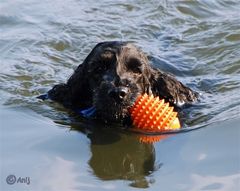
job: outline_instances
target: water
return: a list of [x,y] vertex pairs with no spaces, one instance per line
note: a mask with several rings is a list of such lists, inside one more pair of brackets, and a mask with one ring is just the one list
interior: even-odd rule
[[[1,134],[1,177],[0,190],[109,190],[130,190],[134,188],[141,188],[171,190],[238,190],[240,178],[239,126],[240,118],[240,5],[240,1],[153,1],[88,1],[74,0],[64,1],[56,0],[52,1],[16,0],[12,1],[0,0],[0,72]],[[184,109],[180,114],[187,129],[205,127],[196,131],[163,137],[161,141],[152,145],[139,143],[139,136],[132,133],[105,129],[96,124],[77,117],[74,113],[53,102],[42,102],[36,99],[37,96],[46,92],[55,84],[65,81],[88,54],[97,42],[115,40],[131,41],[148,54],[152,64],[164,71],[174,74],[180,81],[201,93],[200,102]],[[30,177],[31,181],[30,185],[21,184],[7,185],[5,179],[10,174]]]

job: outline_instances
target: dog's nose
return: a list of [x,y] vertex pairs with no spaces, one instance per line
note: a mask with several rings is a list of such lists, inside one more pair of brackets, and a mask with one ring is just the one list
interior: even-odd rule
[[119,88],[114,88],[108,91],[108,95],[113,98],[117,101],[123,101],[127,94],[128,90],[127,88],[123,87],[117,87]]

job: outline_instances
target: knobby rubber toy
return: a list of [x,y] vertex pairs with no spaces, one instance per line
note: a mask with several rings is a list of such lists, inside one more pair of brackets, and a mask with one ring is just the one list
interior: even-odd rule
[[171,130],[175,130],[180,129],[181,126],[179,120],[177,116],[177,112],[173,112],[173,107],[169,106],[169,103],[165,103],[164,99],[159,99],[159,97],[150,96],[146,94],[143,95],[138,97],[133,105],[130,110],[130,112],[133,123],[135,129],[138,130],[145,132],[153,132],[151,133],[157,132],[155,133],[165,132]]

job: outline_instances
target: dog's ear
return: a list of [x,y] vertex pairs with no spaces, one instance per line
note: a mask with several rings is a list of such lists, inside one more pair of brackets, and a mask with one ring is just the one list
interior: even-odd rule
[[69,87],[71,93],[71,97],[70,99],[74,107],[82,108],[86,107],[90,107],[92,106],[93,90],[91,89],[89,80],[92,76],[90,75],[93,75],[89,73],[90,67],[91,69],[90,63],[95,62],[95,58],[98,50],[97,50],[102,44],[103,43],[98,43],[92,50],[89,54],[85,59],[82,64],[79,65],[67,82],[67,86]]
[[180,106],[181,105],[185,103],[190,103],[195,101],[198,97],[198,93],[192,90],[184,85],[172,76],[169,74],[163,72],[158,69],[152,69],[152,74],[150,80],[153,95],[158,96],[161,98],[163,98],[167,101],[174,105]]
[[92,103],[92,92],[89,85],[89,78],[90,78],[88,70],[89,64],[94,57],[96,50],[100,45],[101,47],[101,43],[98,43],[93,49],[83,62],[84,63],[80,64],[68,80],[66,84],[60,84],[53,87],[48,93],[48,97],[53,100],[61,103],[67,106],[75,108],[79,108],[90,107]]
[[86,57],[86,60],[81,64],[78,67],[74,72],[67,82],[67,85],[69,89],[71,95],[70,98],[72,106],[78,108],[88,107],[91,106],[92,98],[92,91],[90,90],[89,83],[89,78],[86,66],[88,61]]
[[48,91],[47,95],[45,95],[45,100],[46,98],[50,98],[50,99],[63,104],[63,105],[67,105],[66,106],[70,104],[69,102],[70,94],[68,86],[65,84],[57,84],[59,85],[55,85],[52,89]]
[[69,79],[66,84],[61,84],[55,85],[52,89],[48,91],[48,97],[53,100],[63,104],[63,105],[68,107],[77,108],[87,107],[90,105],[87,105],[89,101],[87,100],[91,100],[91,94],[89,89],[87,77],[86,78],[85,66],[84,61],[82,65],[81,63]]

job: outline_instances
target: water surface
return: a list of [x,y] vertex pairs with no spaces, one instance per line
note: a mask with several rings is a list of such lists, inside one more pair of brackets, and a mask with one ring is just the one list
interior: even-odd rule
[[[100,2],[75,0],[64,1],[56,0],[52,1],[20,0],[9,1],[3,0],[0,3],[0,57],[1,151],[1,177],[1,190],[129,190],[137,188],[172,190],[238,190],[240,179],[239,125],[240,115],[240,2],[215,0],[211,1],[134,1],[115,1],[105,0]],[[161,141],[151,145],[139,142],[139,135],[122,131],[116,131],[82,119],[60,105],[49,101],[43,102],[36,99],[37,96],[46,92],[54,85],[65,81],[98,42],[111,40],[131,41],[148,54],[152,65],[173,74],[181,81],[202,94],[199,102],[183,109],[180,114],[186,129],[205,127],[195,131],[163,137]],[[31,185],[20,184],[7,185],[5,179],[10,174],[31,178]]]

